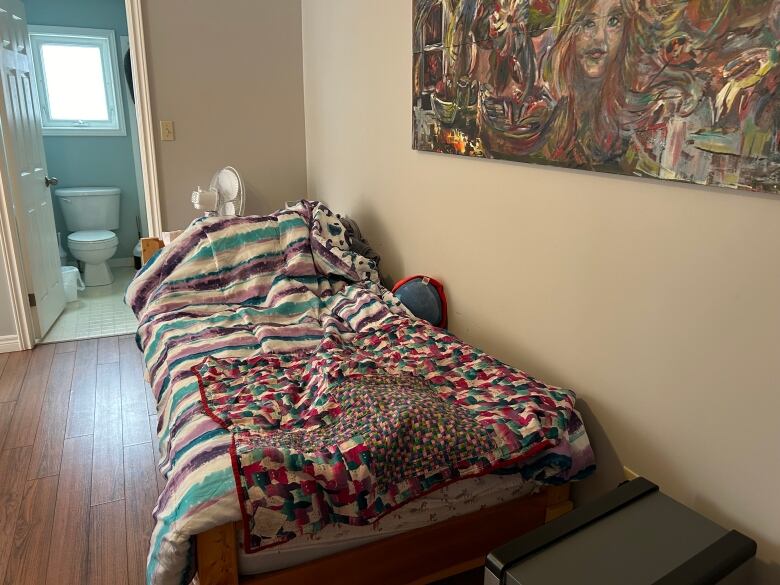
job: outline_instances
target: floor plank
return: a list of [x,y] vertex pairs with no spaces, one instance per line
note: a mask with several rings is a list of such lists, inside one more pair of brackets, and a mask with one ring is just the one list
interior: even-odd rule
[[97,363],[100,364],[115,363],[119,361],[118,342],[117,337],[107,337],[103,338],[100,338],[98,342],[98,354]]
[[95,506],[90,509],[89,551],[88,558],[88,585],[127,585],[128,581],[127,548],[125,514],[125,502],[120,500]]
[[54,355],[54,345],[40,345],[33,350],[27,373],[23,381],[9,427],[4,445],[4,449],[26,446],[32,446],[34,442],[48,381],[50,370]]
[[4,403],[0,403],[0,448],[2,448],[11,420],[13,411],[15,407],[16,402],[8,402]]
[[7,362],[9,357],[9,353],[4,353],[0,354],[0,378],[2,375],[2,373]]
[[55,354],[58,354],[71,352],[75,352],[77,348],[77,341],[69,341],[67,342],[61,342],[56,344]]
[[52,585],[85,583],[87,573],[88,540],[90,499],[92,436],[81,436],[65,440],[58,488],[52,533],[57,536],[52,538],[50,555],[48,561],[46,585]]
[[97,369],[96,406],[92,468],[92,479],[91,502],[93,506],[122,499],[124,495],[122,413],[119,372],[115,364],[98,364]]
[[71,383],[74,368],[75,356],[74,352],[55,355],[52,364],[32,452],[28,478],[33,479],[59,474],[67,417]]
[[158,464],[160,459],[159,444],[157,434],[157,415],[153,415],[149,417],[150,432],[152,436],[152,447],[158,488],[158,492],[162,494],[166,481],[159,469],[159,465]]
[[125,446],[151,442],[148,423],[148,410],[145,393],[141,355],[131,338],[119,339],[120,375],[120,380],[122,403],[122,415],[123,439]]
[[46,563],[41,561],[48,558],[52,536],[51,529],[53,520],[58,480],[56,476],[28,481],[15,527],[12,547],[5,579],[5,585],[39,585],[46,581]]
[[124,453],[126,521],[129,585],[145,585],[145,573],[146,561],[153,525],[152,511],[158,496],[151,442],[125,447]]
[[95,393],[97,358],[97,340],[92,339],[78,341],[73,379],[71,389],[67,423],[66,428],[66,438],[92,434],[94,427]]
[[4,582],[10,554],[13,546],[14,530],[26,485],[27,465],[30,455],[31,447],[23,447],[16,449],[3,450],[0,454],[0,499],[0,582]]
[[23,352],[16,352],[8,354],[8,357],[0,377],[0,402],[8,402],[17,400],[28,366],[32,351],[25,351]]

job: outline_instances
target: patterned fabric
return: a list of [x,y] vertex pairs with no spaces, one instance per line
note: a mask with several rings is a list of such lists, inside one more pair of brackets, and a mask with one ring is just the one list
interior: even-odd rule
[[548,387],[424,322],[396,315],[345,341],[335,334],[328,335],[311,356],[262,356],[248,360],[206,359],[196,371],[207,410],[234,435],[246,512],[247,552],[290,540],[298,533],[315,533],[331,522],[359,525],[369,523],[402,504],[459,479],[481,475],[523,461],[543,449],[553,447],[563,438],[573,411],[573,393]]
[[[214,527],[241,519],[243,504],[236,497],[236,486],[231,451],[233,447],[232,435],[208,416],[203,407],[197,377],[191,370],[207,358],[247,360],[276,354],[282,361],[314,353],[326,338],[334,337],[346,343],[360,331],[378,327],[399,316],[409,316],[393,295],[379,285],[374,263],[349,250],[339,218],[320,203],[305,201],[265,217],[200,218],[142,268],[128,288],[126,300],[140,320],[137,338],[157,401],[160,468],[168,481],[154,512],[156,522],[148,558],[147,581],[154,585],[176,585],[187,582],[192,572],[190,537]],[[547,462],[534,463],[534,471],[519,470],[524,479],[539,481],[564,481],[573,474],[571,445],[566,437],[548,451]],[[301,417],[296,400],[285,401],[279,395],[275,406],[268,405],[269,420],[279,419],[279,424]]]
[[[382,517],[381,521],[361,526],[342,524],[330,524],[317,533],[304,534],[281,546],[271,547],[252,554],[239,553],[239,566],[246,575],[279,570],[331,554],[352,546],[361,546],[373,541],[481,510],[529,495],[539,488],[535,481],[522,481],[519,475],[532,478],[536,461],[547,457],[552,450],[546,450],[532,461],[523,464],[519,473],[494,473],[456,482],[408,503]],[[576,412],[570,423],[567,440],[561,441],[558,448],[571,448],[571,478],[583,477],[589,474],[593,459],[586,433]]]
[[517,475],[504,475],[489,474],[474,478],[462,480],[444,487],[388,513],[378,522],[361,526],[341,524],[330,524],[317,533],[301,535],[281,546],[270,547],[258,552],[246,554],[241,546],[239,553],[239,565],[241,573],[249,575],[270,572],[291,567],[349,549],[363,546],[372,542],[478,511],[532,494],[539,489],[532,483],[518,481]]

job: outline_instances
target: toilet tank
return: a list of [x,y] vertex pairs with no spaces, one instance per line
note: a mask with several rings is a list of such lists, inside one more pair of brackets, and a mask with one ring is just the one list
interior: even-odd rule
[[56,189],[55,193],[67,227],[70,232],[89,230],[108,230],[113,231],[119,229],[120,189],[112,187],[78,187]]

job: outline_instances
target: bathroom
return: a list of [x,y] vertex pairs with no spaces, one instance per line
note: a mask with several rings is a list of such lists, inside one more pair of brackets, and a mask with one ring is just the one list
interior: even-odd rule
[[76,266],[80,272],[63,273],[68,303],[65,309],[43,338],[44,343],[133,333],[138,323],[123,301],[124,292],[135,271],[137,246],[140,237],[148,234],[135,109],[125,56],[128,50],[127,23],[124,0],[23,0],[26,10],[42,117],[44,147],[49,177],[56,178],[51,193],[62,266]]

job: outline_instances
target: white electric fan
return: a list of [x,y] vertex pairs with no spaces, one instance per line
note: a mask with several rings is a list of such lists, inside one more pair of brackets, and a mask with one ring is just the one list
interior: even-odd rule
[[235,168],[228,166],[219,171],[213,176],[208,190],[202,190],[199,186],[197,191],[192,193],[192,203],[196,209],[204,211],[207,216],[238,216],[243,215],[245,203],[245,190],[241,177]]

